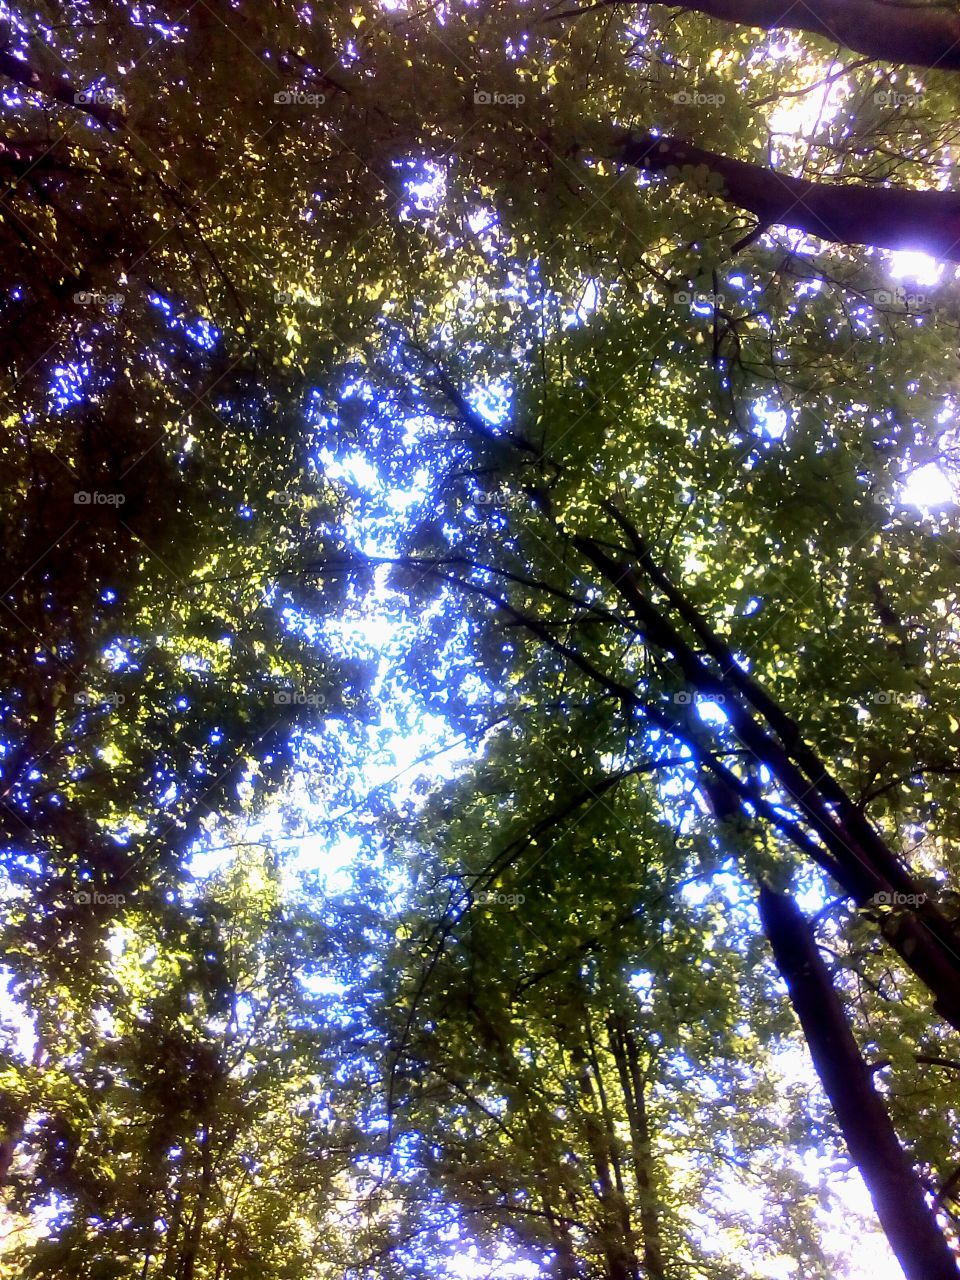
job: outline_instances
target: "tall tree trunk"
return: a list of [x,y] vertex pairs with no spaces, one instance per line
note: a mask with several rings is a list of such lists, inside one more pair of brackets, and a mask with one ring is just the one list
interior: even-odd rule
[[200,1246],[213,1175],[213,1167],[210,1126],[204,1125],[200,1143],[201,1161],[201,1176],[196,1205],[176,1272],[176,1280],[193,1280]]
[[[694,719],[640,696],[632,685],[604,670],[570,644],[564,642],[536,616],[518,609],[511,600],[488,585],[434,568],[435,576],[467,592],[482,596],[616,699],[625,710],[686,744],[694,761],[721,781],[745,814],[750,808],[818,865],[829,873],[859,905],[866,905],[874,894],[895,892],[911,895],[917,905],[905,910],[882,914],[878,925],[883,936],[934,996],[936,1011],[960,1031],[960,951],[956,929],[918,887],[877,833],[872,843],[873,853],[867,856],[834,814],[835,805],[820,793],[820,784],[804,778],[778,742],[756,724],[743,707],[730,703],[727,711],[736,732],[792,798],[822,844],[769,800],[758,787],[737,776],[712,750]],[[626,597],[637,605],[646,642],[673,655],[698,692],[709,696],[730,695],[731,684],[707,668],[686,642],[673,643],[676,633],[662,612],[631,585]],[[573,535],[570,540],[619,589],[630,582],[630,568],[613,559],[594,541]],[[396,561],[422,567],[430,563],[413,556]],[[896,868],[896,878],[891,882],[887,874]]]
[[833,244],[857,244],[897,250],[917,250],[952,262],[960,262],[960,194],[954,192],[817,181],[794,177],[766,167],[728,157],[669,136],[640,133],[618,137],[609,156],[646,172],[667,172],[685,181],[701,183],[711,176],[718,182],[712,194],[755,215],[762,229],[776,224],[799,230]]
[[902,5],[871,0],[679,0],[668,7],[698,11],[718,19],[761,28],[768,31],[786,28],[812,33],[874,59],[944,70],[960,70],[960,17],[947,9],[921,4]]
[[[595,540],[574,536],[573,543],[630,606],[648,641],[672,657],[695,690],[706,697],[722,694],[727,700],[727,714],[738,737],[769,770],[818,836],[829,856],[818,860],[862,907],[877,893],[897,893],[914,902],[912,909],[881,915],[880,932],[935,996],[936,1011],[960,1030],[960,940],[956,930],[924,893],[816,754],[803,741],[798,728],[760,687],[746,676],[734,658],[693,609],[678,609],[679,593],[667,591],[667,578],[638,550],[638,561],[688,625],[693,626],[698,638],[720,663],[720,674],[709,668],[663,610],[642,590],[631,562],[613,557]],[[607,687],[623,699],[632,699],[639,712],[670,733],[682,736],[699,759],[702,750],[688,716],[686,725],[636,697],[630,689],[606,679]],[[730,789],[734,810],[746,799],[777,825],[777,814],[708,751],[706,763]],[[817,857],[817,845],[800,838],[802,851]],[[601,672],[580,660],[581,669],[604,681]],[[741,697],[767,722],[758,721]],[[797,831],[780,827],[795,842]]]
[[541,1202],[546,1219],[549,1225],[552,1246],[555,1257],[553,1269],[554,1280],[578,1280],[578,1268],[572,1240],[567,1222],[554,1210],[546,1196],[541,1196]]
[[617,1194],[621,1205],[621,1218],[624,1234],[633,1249],[632,1228],[616,1134],[592,1026],[589,1010],[585,1008],[584,1013],[586,1041],[589,1059],[605,1132],[611,1167],[613,1172]]
[[181,1166],[171,1215],[165,1231],[164,1250],[164,1259],[161,1274],[165,1280],[175,1280],[177,1265],[177,1251],[183,1212],[183,1189],[184,1171]]
[[645,1093],[646,1084],[640,1063],[636,1039],[620,1015],[611,1015],[609,1025],[611,1048],[617,1067],[630,1129],[634,1172],[639,1205],[642,1238],[643,1268],[645,1280],[666,1280],[663,1245],[660,1222],[660,1203],[654,1167],[653,1152],[647,1117]]
[[[861,907],[879,893],[898,893],[915,904],[910,911],[884,914],[880,921],[881,932],[936,995],[938,1012],[960,1030],[960,935],[924,893],[865,814],[842,787],[818,753],[804,739],[799,726],[769,694],[742,667],[731,650],[653,558],[651,549],[628,520],[616,513],[621,528],[627,531],[642,571],[717,664],[723,682],[728,681],[751,709],[748,714],[734,698],[730,703],[731,718],[738,735],[765,762],[789,794],[809,810],[807,816],[833,856],[843,885]],[[709,697],[709,670],[679,632],[662,613],[658,616],[662,641],[697,690]],[[628,598],[650,609],[650,598],[632,591]],[[606,571],[617,574],[623,590],[623,569],[606,562]]]
[[910,1161],[900,1145],[883,1102],[862,1057],[807,922],[791,899],[762,883],[759,898],[760,915],[778,967],[786,983],[818,1075],[834,1111],[852,1157],[863,1176],[881,1225],[908,1280],[958,1280],[958,1266],[929,1206]]
[[576,1073],[577,1086],[584,1101],[584,1126],[599,1189],[600,1211],[600,1238],[605,1257],[608,1280],[639,1280],[638,1263],[624,1231],[623,1200],[618,1194],[611,1173],[609,1140],[605,1124],[596,1116],[594,1090],[586,1054],[577,1046],[570,1050]]

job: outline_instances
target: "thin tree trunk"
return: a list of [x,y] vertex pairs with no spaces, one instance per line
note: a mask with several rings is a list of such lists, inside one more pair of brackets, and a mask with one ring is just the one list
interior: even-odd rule
[[699,11],[717,19],[760,28],[769,31],[786,28],[812,33],[874,59],[944,70],[960,70],[960,17],[947,9],[922,4],[904,5],[867,0],[679,0],[668,7]]
[[177,1188],[174,1200],[173,1209],[165,1234],[164,1260],[161,1274],[168,1280],[175,1280],[177,1258],[176,1253],[179,1237],[183,1211],[183,1182],[184,1172],[181,1168],[177,1183]]
[[[804,739],[799,726],[740,664],[730,648],[654,559],[651,548],[621,511],[609,504],[607,509],[630,540],[640,568],[719,667],[721,679],[728,681],[767,725],[784,750],[769,757],[768,764],[790,794],[801,798],[822,796],[818,815],[821,838],[826,838],[830,821],[836,828],[832,850],[844,875],[843,884],[862,907],[877,893],[893,891],[916,901],[911,912],[885,914],[879,923],[884,936],[903,953],[921,957],[915,964],[917,973],[938,994],[937,1011],[960,1030],[960,972],[955,965],[960,948],[958,932],[926,896],[872,824],[831,773],[825,761]],[[701,679],[707,669],[675,628],[662,637],[697,690],[709,694]],[[764,753],[765,730],[760,737],[733,703],[730,711],[744,741],[752,735],[752,748]]]
[[[956,930],[926,896],[881,837],[851,801],[816,754],[803,744],[796,726],[781,712],[771,714],[772,700],[751,681],[748,685],[732,672],[741,670],[731,655],[719,645],[712,646],[721,664],[721,676],[709,669],[662,609],[658,608],[637,583],[631,564],[612,557],[593,539],[573,537],[574,544],[630,605],[648,641],[674,657],[685,677],[698,693],[708,697],[720,693],[727,697],[727,714],[738,737],[768,768],[801,810],[831,856],[828,868],[859,905],[866,905],[874,895],[895,893],[914,901],[913,909],[882,914],[879,924],[885,938],[936,997],[935,1010],[960,1030],[960,941]],[[679,728],[655,708],[634,699],[645,716],[675,734]],[[763,716],[776,736],[763,727],[731,691],[731,686]],[[723,781],[737,785],[736,776],[719,766]],[[696,753],[699,745],[686,733],[688,743]],[[705,644],[706,623],[697,636]],[[747,799],[741,785],[735,795]]]
[[836,244],[858,244],[890,249],[921,251],[941,259],[960,262],[960,193],[849,183],[821,182],[794,177],[760,165],[738,160],[668,136],[639,133],[623,137],[610,156],[645,172],[666,172],[682,180],[701,183],[712,177],[717,185],[705,190],[755,215],[761,228],[782,225]]
[[645,1082],[639,1059],[635,1037],[625,1026],[622,1018],[618,1014],[610,1019],[611,1050],[617,1066],[630,1128],[634,1173],[640,1210],[644,1280],[666,1280],[663,1245],[660,1222],[660,1202],[656,1182],[652,1147],[646,1111]]
[[778,967],[786,983],[818,1075],[834,1111],[849,1150],[864,1179],[884,1232],[908,1280],[958,1280],[957,1264],[926,1200],[916,1173],[899,1142],[883,1102],[874,1087],[872,1076],[860,1053],[809,926],[792,900],[762,883],[759,898],[760,915]]
[[225,1220],[220,1230],[220,1245],[214,1280],[222,1280],[224,1269],[227,1264],[227,1254],[229,1249],[231,1235],[239,1201],[244,1189],[244,1184],[247,1174],[238,1185]]
[[193,1280],[197,1259],[199,1252],[209,1195],[212,1183],[213,1169],[210,1127],[205,1124],[200,1142],[201,1160],[201,1177],[196,1206],[182,1254],[177,1267],[176,1280]]
[[617,1193],[622,1206],[621,1217],[624,1233],[633,1249],[632,1229],[614,1123],[609,1104],[590,1018],[589,1010],[584,1007],[585,1029],[589,1060],[602,1116],[611,1166],[614,1176]]
[[568,1225],[554,1210],[545,1196],[541,1196],[541,1202],[546,1220],[548,1223],[555,1260],[553,1270],[555,1280],[578,1280],[578,1271],[575,1253]]
[[624,1234],[622,1210],[622,1197],[618,1196],[611,1174],[608,1137],[605,1126],[595,1114],[594,1090],[586,1057],[579,1046],[570,1051],[576,1069],[577,1085],[584,1100],[584,1125],[599,1188],[601,1225],[600,1229],[601,1243],[605,1254],[608,1280],[638,1280],[638,1262]]
[[[876,893],[903,892],[914,895],[918,906],[881,915],[878,929],[935,998],[934,1009],[956,1028],[960,1030],[960,951],[956,944],[956,930],[901,866],[896,883],[911,886],[903,890],[892,884],[837,823],[830,804],[818,793],[817,785],[808,781],[796,786],[798,775],[780,746],[754,722],[755,731],[744,737],[751,719],[728,707],[735,729],[796,803],[823,844],[817,843],[800,824],[788,818],[756,787],[736,775],[708,746],[689,716],[683,718],[664,706],[640,697],[632,686],[603,670],[577,649],[564,642],[538,618],[517,608],[509,598],[487,585],[433,567],[437,578],[489,601],[616,699],[621,706],[686,745],[694,761],[723,782],[742,807],[747,805],[832,877],[862,906]],[[697,691],[710,696],[729,691],[729,685],[707,669],[688,645],[663,646],[664,615],[647,601],[643,605],[644,632],[649,642],[674,654],[684,671],[702,671],[702,677],[692,681]],[[572,540],[598,568],[604,560],[603,573],[617,587],[630,576],[592,541],[574,536]],[[425,561],[413,557],[394,560],[424,568]],[[631,599],[642,599],[634,590]],[[896,860],[888,848],[888,859]]]

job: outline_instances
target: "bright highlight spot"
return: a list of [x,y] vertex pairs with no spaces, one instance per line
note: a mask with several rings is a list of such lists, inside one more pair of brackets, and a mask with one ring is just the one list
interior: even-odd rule
[[950,505],[959,501],[956,488],[952,481],[936,463],[929,463],[912,472],[901,491],[901,500],[904,504],[924,509],[928,509]]

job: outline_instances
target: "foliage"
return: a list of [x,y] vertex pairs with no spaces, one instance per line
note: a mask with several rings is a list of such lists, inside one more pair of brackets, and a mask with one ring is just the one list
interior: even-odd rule
[[[957,100],[952,72],[867,61],[802,31],[764,34],[681,7],[333,3],[320,11],[282,0],[269,5],[26,5],[4,12],[0,312],[3,347],[2,677],[4,1050],[0,1062],[0,1169],[9,1195],[0,1276],[191,1280],[553,1275],[559,1280],[851,1275],[857,1248],[834,1233],[851,1208],[834,1197],[846,1142],[809,1063],[755,911],[757,884],[770,881],[802,904],[897,1131],[956,1248],[960,1150],[956,1111],[958,847],[957,504],[909,505],[903,486],[924,467],[956,481],[959,298],[953,265],[924,263],[930,283],[900,285],[899,263],[874,245],[757,223],[710,166],[630,167],[628,135],[676,138],[771,176],[894,193],[923,232],[921,193],[950,188]],[[432,768],[437,724],[471,753],[458,769]],[[322,880],[349,847],[350,887]],[[409,787],[382,765],[419,758]],[[919,902],[876,899],[880,887],[916,890]]]

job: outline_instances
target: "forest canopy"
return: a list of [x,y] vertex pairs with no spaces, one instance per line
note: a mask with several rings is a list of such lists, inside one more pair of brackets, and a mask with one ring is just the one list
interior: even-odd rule
[[0,476],[0,780],[0,1280],[957,1280],[960,1270],[960,218],[960,12],[949,4],[835,0],[700,0],[668,6],[623,0],[252,0],[95,4],[3,5],[0,47]]

